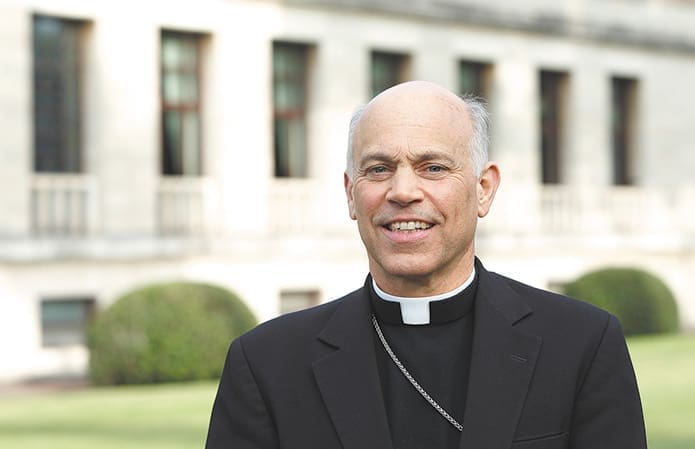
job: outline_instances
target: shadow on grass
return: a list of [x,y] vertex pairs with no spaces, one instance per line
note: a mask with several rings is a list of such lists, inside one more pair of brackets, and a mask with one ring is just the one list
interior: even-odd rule
[[693,437],[680,435],[676,435],[664,433],[659,433],[651,432],[648,436],[649,443],[648,445],[649,449],[691,449],[695,448],[695,440]]

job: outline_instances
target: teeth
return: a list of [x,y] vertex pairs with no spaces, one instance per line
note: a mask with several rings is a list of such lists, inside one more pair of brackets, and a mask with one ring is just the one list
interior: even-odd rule
[[388,228],[392,231],[402,231],[423,230],[432,227],[432,225],[424,222],[418,221],[410,221],[406,222],[405,221],[401,222],[391,223]]

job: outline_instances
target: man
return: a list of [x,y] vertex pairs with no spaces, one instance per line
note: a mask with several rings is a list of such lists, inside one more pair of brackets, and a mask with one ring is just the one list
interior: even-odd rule
[[531,287],[487,271],[475,256],[474,237],[477,220],[488,213],[500,179],[498,166],[487,160],[487,114],[478,102],[462,99],[439,86],[425,82],[408,82],[386,90],[355,114],[351,123],[345,189],[351,218],[356,221],[369,258],[369,275],[362,288],[338,300],[265,323],[232,342],[213,409],[206,448],[366,449],[513,448],[634,449],[647,448],[638,389],[621,329],[615,318],[589,305]]

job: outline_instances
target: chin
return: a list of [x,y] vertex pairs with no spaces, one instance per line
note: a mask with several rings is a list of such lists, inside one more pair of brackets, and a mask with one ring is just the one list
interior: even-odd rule
[[434,267],[416,263],[410,263],[401,260],[401,261],[379,264],[380,270],[386,275],[390,277],[409,278],[421,278],[431,276],[435,271]]

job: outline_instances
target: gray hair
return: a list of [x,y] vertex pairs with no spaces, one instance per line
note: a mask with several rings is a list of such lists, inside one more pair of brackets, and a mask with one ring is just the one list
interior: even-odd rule
[[[483,100],[479,97],[467,95],[461,95],[460,98],[464,103],[470,118],[473,130],[469,143],[469,147],[476,176],[480,176],[488,158],[490,115]],[[350,179],[353,179],[355,170],[353,158],[353,149],[354,135],[364,113],[367,105],[365,104],[358,107],[353,114],[350,121],[347,148],[346,171]]]
[[361,104],[353,113],[349,125],[349,132],[348,136],[347,149],[346,172],[350,179],[354,179],[355,170],[353,156],[353,149],[354,137],[356,129],[360,122],[366,108],[367,104]]

